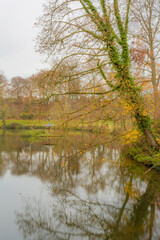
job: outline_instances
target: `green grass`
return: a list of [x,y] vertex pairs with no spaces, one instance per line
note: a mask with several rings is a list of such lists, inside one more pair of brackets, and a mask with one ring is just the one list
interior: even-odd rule
[[144,138],[145,137],[141,137],[140,139],[135,142],[124,146],[122,150],[122,156],[125,156],[137,161],[138,162],[148,166],[156,166],[156,169],[159,170],[160,168],[160,149],[156,149],[149,147]]
[[[12,136],[16,134],[17,135],[25,137],[30,137],[41,138],[43,137],[48,138],[52,137],[56,135],[62,136],[62,132],[60,131],[59,131],[55,133],[56,132],[51,130],[45,129],[20,129],[16,130],[5,130],[5,134],[8,135]],[[1,136],[4,132],[1,128],[0,130],[0,134]]]
[[[22,125],[25,126],[29,127],[38,126],[43,126],[47,124],[48,122],[49,124],[49,121],[39,120],[22,120],[12,119],[8,119],[10,120],[6,120],[6,125],[9,125],[13,123],[17,123]],[[58,121],[50,121],[52,124],[57,125],[57,124],[60,125],[60,122]],[[0,121],[0,126],[2,126],[2,121]]]
[[[79,130],[83,128],[84,129],[100,129],[102,125],[103,127],[104,128],[108,128],[106,129],[112,130],[113,126],[114,125],[110,122],[105,123],[105,125],[102,121],[94,122],[88,122],[84,121],[83,124],[81,120],[76,120],[68,121],[67,124],[64,120],[64,122],[56,120],[47,121],[43,120],[26,120],[8,119],[10,120],[6,120],[6,126],[15,123],[20,124],[24,126],[25,127],[42,127],[49,123],[49,122],[53,124],[52,125],[57,127],[58,128],[70,128],[74,130]],[[3,125],[1,120],[0,123],[0,127],[4,126]]]

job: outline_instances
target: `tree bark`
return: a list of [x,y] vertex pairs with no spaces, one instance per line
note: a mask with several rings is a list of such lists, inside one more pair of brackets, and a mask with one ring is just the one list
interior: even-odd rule
[[158,147],[158,143],[157,143],[149,129],[146,129],[145,131],[145,135],[148,143],[149,145],[150,146],[155,148]]
[[158,120],[159,116],[159,103],[158,105],[159,101],[159,96],[157,83],[156,86],[154,88],[154,106],[155,104],[154,108],[155,106],[154,111],[154,121],[156,122]]

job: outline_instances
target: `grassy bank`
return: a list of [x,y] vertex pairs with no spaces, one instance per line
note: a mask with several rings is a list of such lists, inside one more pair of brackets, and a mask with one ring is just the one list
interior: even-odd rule
[[122,155],[128,158],[130,158],[136,161],[141,164],[143,164],[147,166],[151,167],[159,171],[160,171],[160,149],[156,149],[150,148],[146,142],[146,140],[141,136],[142,137],[133,143],[128,144],[123,146],[122,151]]
[[[100,121],[98,122],[92,122],[78,121],[74,120],[67,122],[57,121],[53,121],[33,120],[25,120],[9,119],[11,120],[6,120],[6,124],[5,129],[8,130],[14,129],[17,130],[21,130],[22,134],[24,133],[26,136],[30,136],[49,137],[54,136],[54,130],[67,131],[77,131],[96,132],[100,132],[102,133],[112,131],[114,125],[110,122],[105,123],[105,124]],[[0,128],[3,129],[3,125],[1,121],[0,124]],[[46,124],[50,124],[53,126],[51,127],[50,127]]]
[[[25,128],[26,127],[43,127],[50,122],[42,120],[22,120],[12,119],[8,119],[10,120],[6,120],[6,128],[9,128],[10,125],[16,123],[18,127],[18,124]],[[60,126],[60,122],[58,121],[49,121],[54,125]],[[0,121],[0,127],[2,128],[3,126],[2,121]]]

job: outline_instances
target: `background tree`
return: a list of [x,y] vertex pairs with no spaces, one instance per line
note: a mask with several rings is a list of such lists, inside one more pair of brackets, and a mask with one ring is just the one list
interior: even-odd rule
[[2,120],[3,128],[5,128],[6,122],[5,124],[6,114],[6,110],[4,105],[5,89],[7,85],[7,80],[3,72],[1,73],[0,74],[0,117]]
[[24,89],[25,82],[24,78],[23,78],[19,76],[15,77],[14,76],[11,80],[10,89],[12,97],[16,98],[17,102],[18,105],[20,103],[20,99],[24,94],[25,87]]
[[141,71],[141,77],[144,82],[147,76],[152,85],[153,89],[155,108],[154,114],[154,118],[157,119],[159,114],[159,103],[158,105],[159,97],[159,93],[160,71],[159,61],[160,59],[160,45],[159,41],[160,27],[160,11],[159,13],[160,5],[160,0],[138,0],[132,2],[131,7],[132,19],[135,24],[139,27],[131,27],[132,47],[131,46],[132,59],[134,60]]
[[0,73],[0,97],[3,97],[4,95],[4,91],[5,87],[7,84],[7,80],[4,74],[5,73]]

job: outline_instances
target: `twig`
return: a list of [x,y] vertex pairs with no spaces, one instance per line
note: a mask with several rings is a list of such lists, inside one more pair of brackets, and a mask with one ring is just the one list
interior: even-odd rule
[[146,174],[150,171],[155,167],[159,165],[160,165],[160,163],[159,163],[155,165],[154,165],[145,172],[144,175]]

